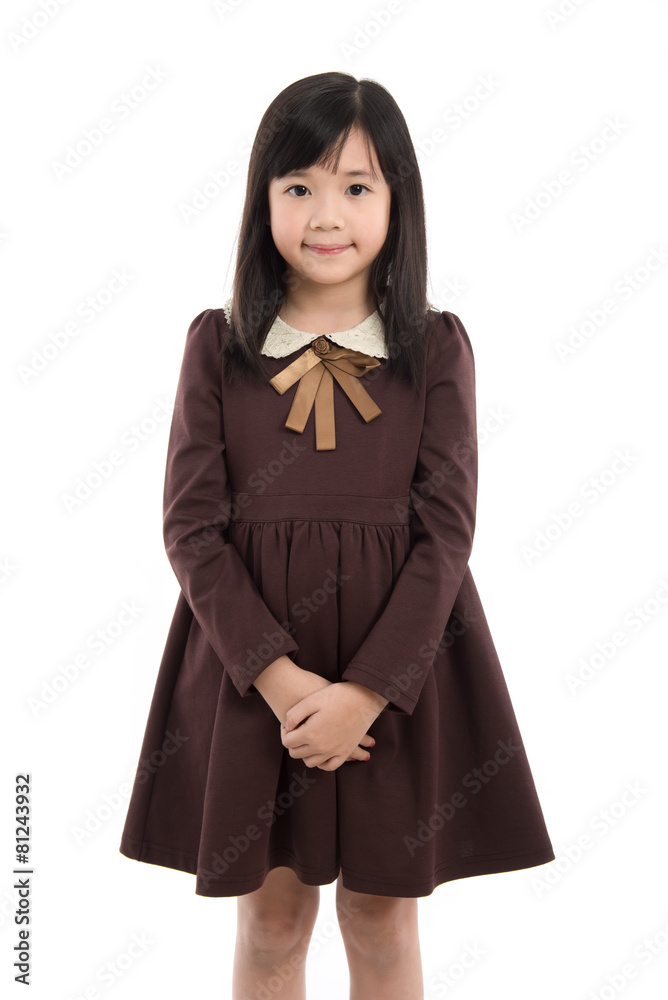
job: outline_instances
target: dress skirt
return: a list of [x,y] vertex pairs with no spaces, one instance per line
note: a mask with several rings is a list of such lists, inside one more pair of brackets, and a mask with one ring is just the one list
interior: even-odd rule
[[[169,438],[164,500],[165,547],[180,589],[153,692],[120,846],[126,858],[192,873],[199,896],[234,896],[257,890],[274,867],[287,865],[305,885],[325,885],[340,876],[345,889],[386,896],[423,897],[448,880],[539,866],[555,858],[507,686],[468,562],[473,542],[477,480],[474,361],[469,339],[459,318],[450,312],[428,313],[425,386],[418,392],[392,375],[385,361],[358,379],[382,413],[366,423],[338,382],[334,382],[336,448],[317,451],[313,410],[301,434],[285,426],[295,389],[279,394],[268,381],[302,355],[303,348],[284,358],[263,357],[267,384],[228,384],[220,351],[230,333],[223,309],[208,309],[195,318],[188,331]],[[279,721],[252,681],[281,654],[333,683],[356,680],[390,700],[367,730],[376,742],[368,761],[346,761],[333,771],[307,766],[282,745]]]

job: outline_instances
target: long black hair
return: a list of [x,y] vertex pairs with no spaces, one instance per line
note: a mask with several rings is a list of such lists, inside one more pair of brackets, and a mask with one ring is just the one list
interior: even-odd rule
[[423,191],[416,155],[404,116],[388,91],[376,81],[333,71],[308,76],[289,85],[273,100],[263,115],[251,150],[230,307],[230,337],[226,338],[221,354],[226,358],[226,374],[233,380],[250,377],[268,378],[260,354],[265,338],[285,299],[290,280],[286,262],[277,250],[267,220],[270,216],[268,186],[271,180],[316,164],[337,171],[342,148],[353,127],[359,128],[368,148],[372,143],[381,171],[392,193],[387,237],[370,270],[370,290],[383,321],[388,358],[385,362],[395,376],[407,380],[417,388],[422,382],[425,344],[426,314],[431,307],[426,298],[427,254]]

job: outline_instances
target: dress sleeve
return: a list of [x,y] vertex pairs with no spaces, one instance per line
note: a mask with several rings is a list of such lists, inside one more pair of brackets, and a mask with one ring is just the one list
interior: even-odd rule
[[206,309],[195,318],[188,329],[169,434],[163,500],[163,535],[167,555],[182,591],[203,632],[241,696],[262,696],[251,686],[255,678],[278,656],[300,649],[297,643],[272,615],[234,544],[227,539],[231,508],[231,488],[226,467],[222,401],[222,363],[219,354],[222,343],[215,309]]
[[476,514],[478,461],[474,354],[465,328],[456,315],[445,310],[434,324],[426,349],[426,392],[424,417],[410,499],[412,548],[397,577],[385,608],[341,676],[343,680],[359,682],[389,699],[386,709],[412,715],[427,674],[433,663],[462,582],[472,548]]

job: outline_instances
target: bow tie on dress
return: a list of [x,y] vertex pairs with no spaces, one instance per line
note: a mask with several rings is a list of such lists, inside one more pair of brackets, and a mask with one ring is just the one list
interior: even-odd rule
[[299,379],[299,384],[284,427],[302,433],[314,404],[315,408],[316,451],[336,450],[333,385],[333,378],[337,381],[367,424],[382,412],[358,380],[368,371],[380,365],[380,361],[366,353],[337,346],[324,337],[319,337],[294,361],[270,380],[271,385],[281,395]]

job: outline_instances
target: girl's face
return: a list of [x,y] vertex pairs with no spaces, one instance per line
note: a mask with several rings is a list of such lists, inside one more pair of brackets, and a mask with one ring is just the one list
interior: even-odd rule
[[[297,273],[308,285],[345,285],[351,288],[359,283],[365,295],[371,264],[381,249],[386,238],[390,219],[391,190],[383,177],[372,146],[373,166],[376,172],[376,179],[371,175],[366,146],[358,129],[353,129],[343,149],[336,174],[318,165],[271,180],[268,188],[271,230],[276,247],[286,262],[290,274]],[[317,253],[317,246],[330,247],[346,247],[339,252]]]

